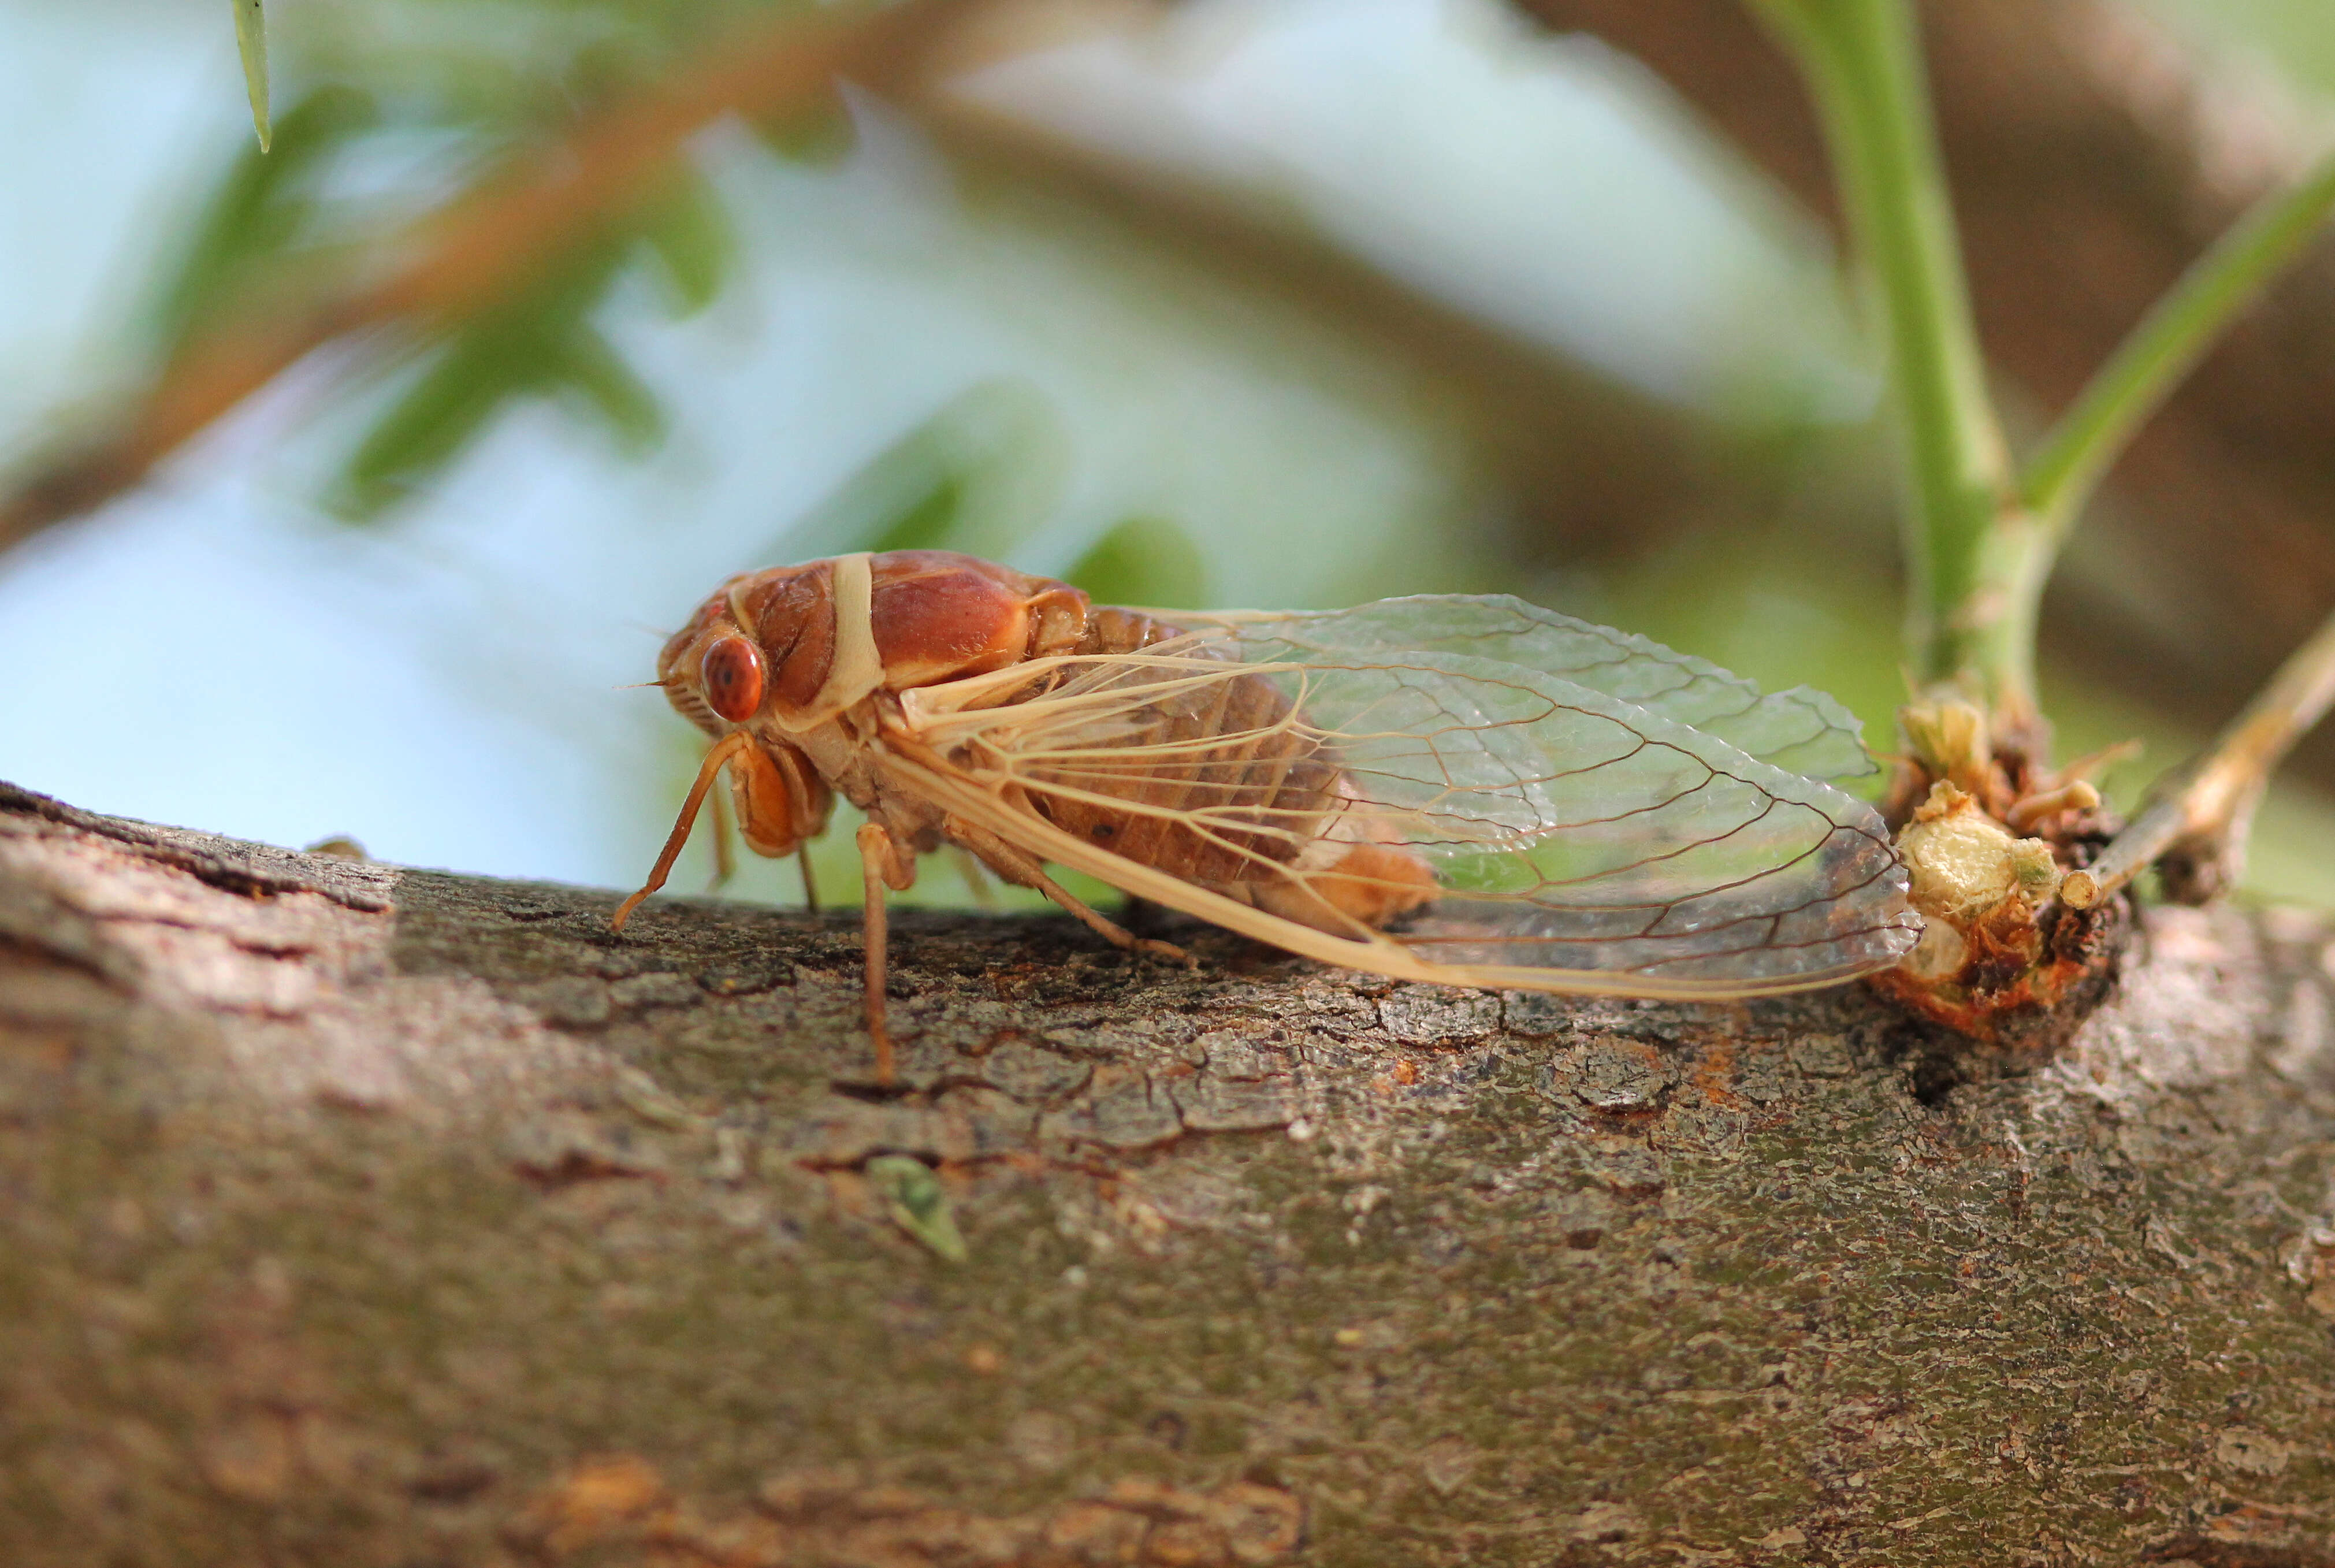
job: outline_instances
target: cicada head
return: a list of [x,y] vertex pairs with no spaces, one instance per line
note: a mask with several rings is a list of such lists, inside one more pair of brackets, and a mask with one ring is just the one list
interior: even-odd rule
[[896,551],[765,570],[733,578],[710,597],[661,653],[658,676],[673,705],[712,735],[763,717],[790,731],[807,730],[879,689],[901,691],[998,670],[1026,659],[1071,651],[1087,634],[1091,608],[1085,594],[1066,585],[949,551]]
[[673,706],[712,735],[719,736],[767,713],[792,711],[813,701],[826,685],[834,661],[835,617],[831,561],[742,575],[722,585],[664,646],[658,661],[658,679]]

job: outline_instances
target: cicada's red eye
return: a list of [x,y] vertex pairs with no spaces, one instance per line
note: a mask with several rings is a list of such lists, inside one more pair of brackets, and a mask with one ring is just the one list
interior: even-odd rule
[[701,678],[707,702],[718,716],[732,722],[742,722],[751,718],[761,706],[763,690],[763,668],[760,650],[744,636],[732,635],[718,640],[706,651],[701,664]]

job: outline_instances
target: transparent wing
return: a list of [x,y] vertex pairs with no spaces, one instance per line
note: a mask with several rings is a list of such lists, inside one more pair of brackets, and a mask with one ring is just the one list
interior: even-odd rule
[[[1158,872],[1362,948],[1386,949],[1367,911],[1430,878],[1438,900],[1394,926],[1402,951],[1455,982],[1675,995],[1745,994],[1824,983],[1894,964],[1919,933],[1884,827],[1867,805],[1656,711],[1536,668],[1449,651],[1364,644],[1369,623],[1361,610],[1331,616],[1227,617],[1140,653],[1058,661],[1043,694],[986,708],[984,678],[908,695],[912,724],[993,798],[1022,800],[1048,824],[1047,855],[1216,920],[1222,910],[1171,895]],[[1385,960],[1337,955],[1244,920],[1235,924],[1304,952],[1392,972]],[[1140,859],[1148,876],[1114,875],[1114,859]],[[1440,601],[1447,625],[1475,601]],[[1089,832],[1114,847],[1098,859]]]
[[1366,656],[1395,648],[1485,658],[1541,673],[1712,735],[1760,760],[1804,777],[1832,779],[1870,775],[1876,768],[1863,744],[1859,721],[1833,697],[1806,686],[1771,693],[1719,666],[1640,636],[1558,614],[1509,595],[1443,595],[1393,598],[1338,611],[1175,613],[1187,626],[1213,625],[1235,631],[1257,657],[1276,647],[1282,656]]

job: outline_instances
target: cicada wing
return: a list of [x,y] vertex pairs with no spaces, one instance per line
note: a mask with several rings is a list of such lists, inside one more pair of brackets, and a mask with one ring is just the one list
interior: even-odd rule
[[1185,624],[1219,625],[1234,636],[1245,660],[1381,657],[1393,649],[1488,659],[1549,675],[1720,739],[1752,757],[1799,776],[1826,779],[1866,776],[1875,770],[1855,717],[1832,696],[1805,686],[1771,693],[1708,661],[1676,652],[1652,640],[1559,614],[1509,595],[1438,595],[1386,599],[1344,610],[1309,612],[1223,612],[1181,615]]
[[[1300,657],[1278,618],[1269,626],[1221,623],[1139,653],[1062,660],[1046,694],[999,707],[954,708],[945,687],[909,703],[912,721],[992,799],[1026,801],[1050,829],[1032,848],[1119,886],[1331,962],[1467,982],[1659,995],[1748,994],[1826,983],[1896,963],[1919,934],[1905,902],[1905,876],[1877,816],[1864,803],[1652,711],[1535,669],[1446,652],[1349,648]],[[1131,878],[1129,857],[1051,826],[1103,808],[1168,825],[1216,854],[1204,873],[1187,853],[1184,897],[1158,887],[1159,857]],[[1337,885],[1378,876],[1360,846],[1399,846],[1407,862],[1429,867],[1442,900],[1390,938],[1337,911],[1356,906]],[[1256,929],[1255,910],[1288,915],[1343,946],[1335,957],[1284,918],[1276,933]],[[1243,919],[1226,918],[1219,891],[1249,908]]]

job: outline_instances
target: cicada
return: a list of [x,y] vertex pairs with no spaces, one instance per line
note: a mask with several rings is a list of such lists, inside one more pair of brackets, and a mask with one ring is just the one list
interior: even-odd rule
[[885,1006],[886,891],[912,886],[917,856],[954,844],[1007,882],[1037,890],[1119,948],[1183,960],[1179,948],[1136,936],[1058,885],[1046,867],[1070,866],[1129,893],[1323,963],[1398,978],[1461,985],[1684,1000],[1746,997],[1824,986],[1895,964],[1919,935],[1904,871],[1874,808],[1821,780],[1872,769],[1847,712],[1806,688],[1769,695],[1705,662],[1507,596],[1420,595],[1328,612],[1152,612],[1097,605],[1079,588],[953,552],[895,550],[749,573],[726,582],[662,649],[658,680],[673,705],[715,739],[646,886],[616,912],[617,926],[664,880],[709,790],[724,769],[742,837],[763,856],[785,856],[825,828],[837,793],[861,810],[867,1020],[879,1082],[893,1075]]

